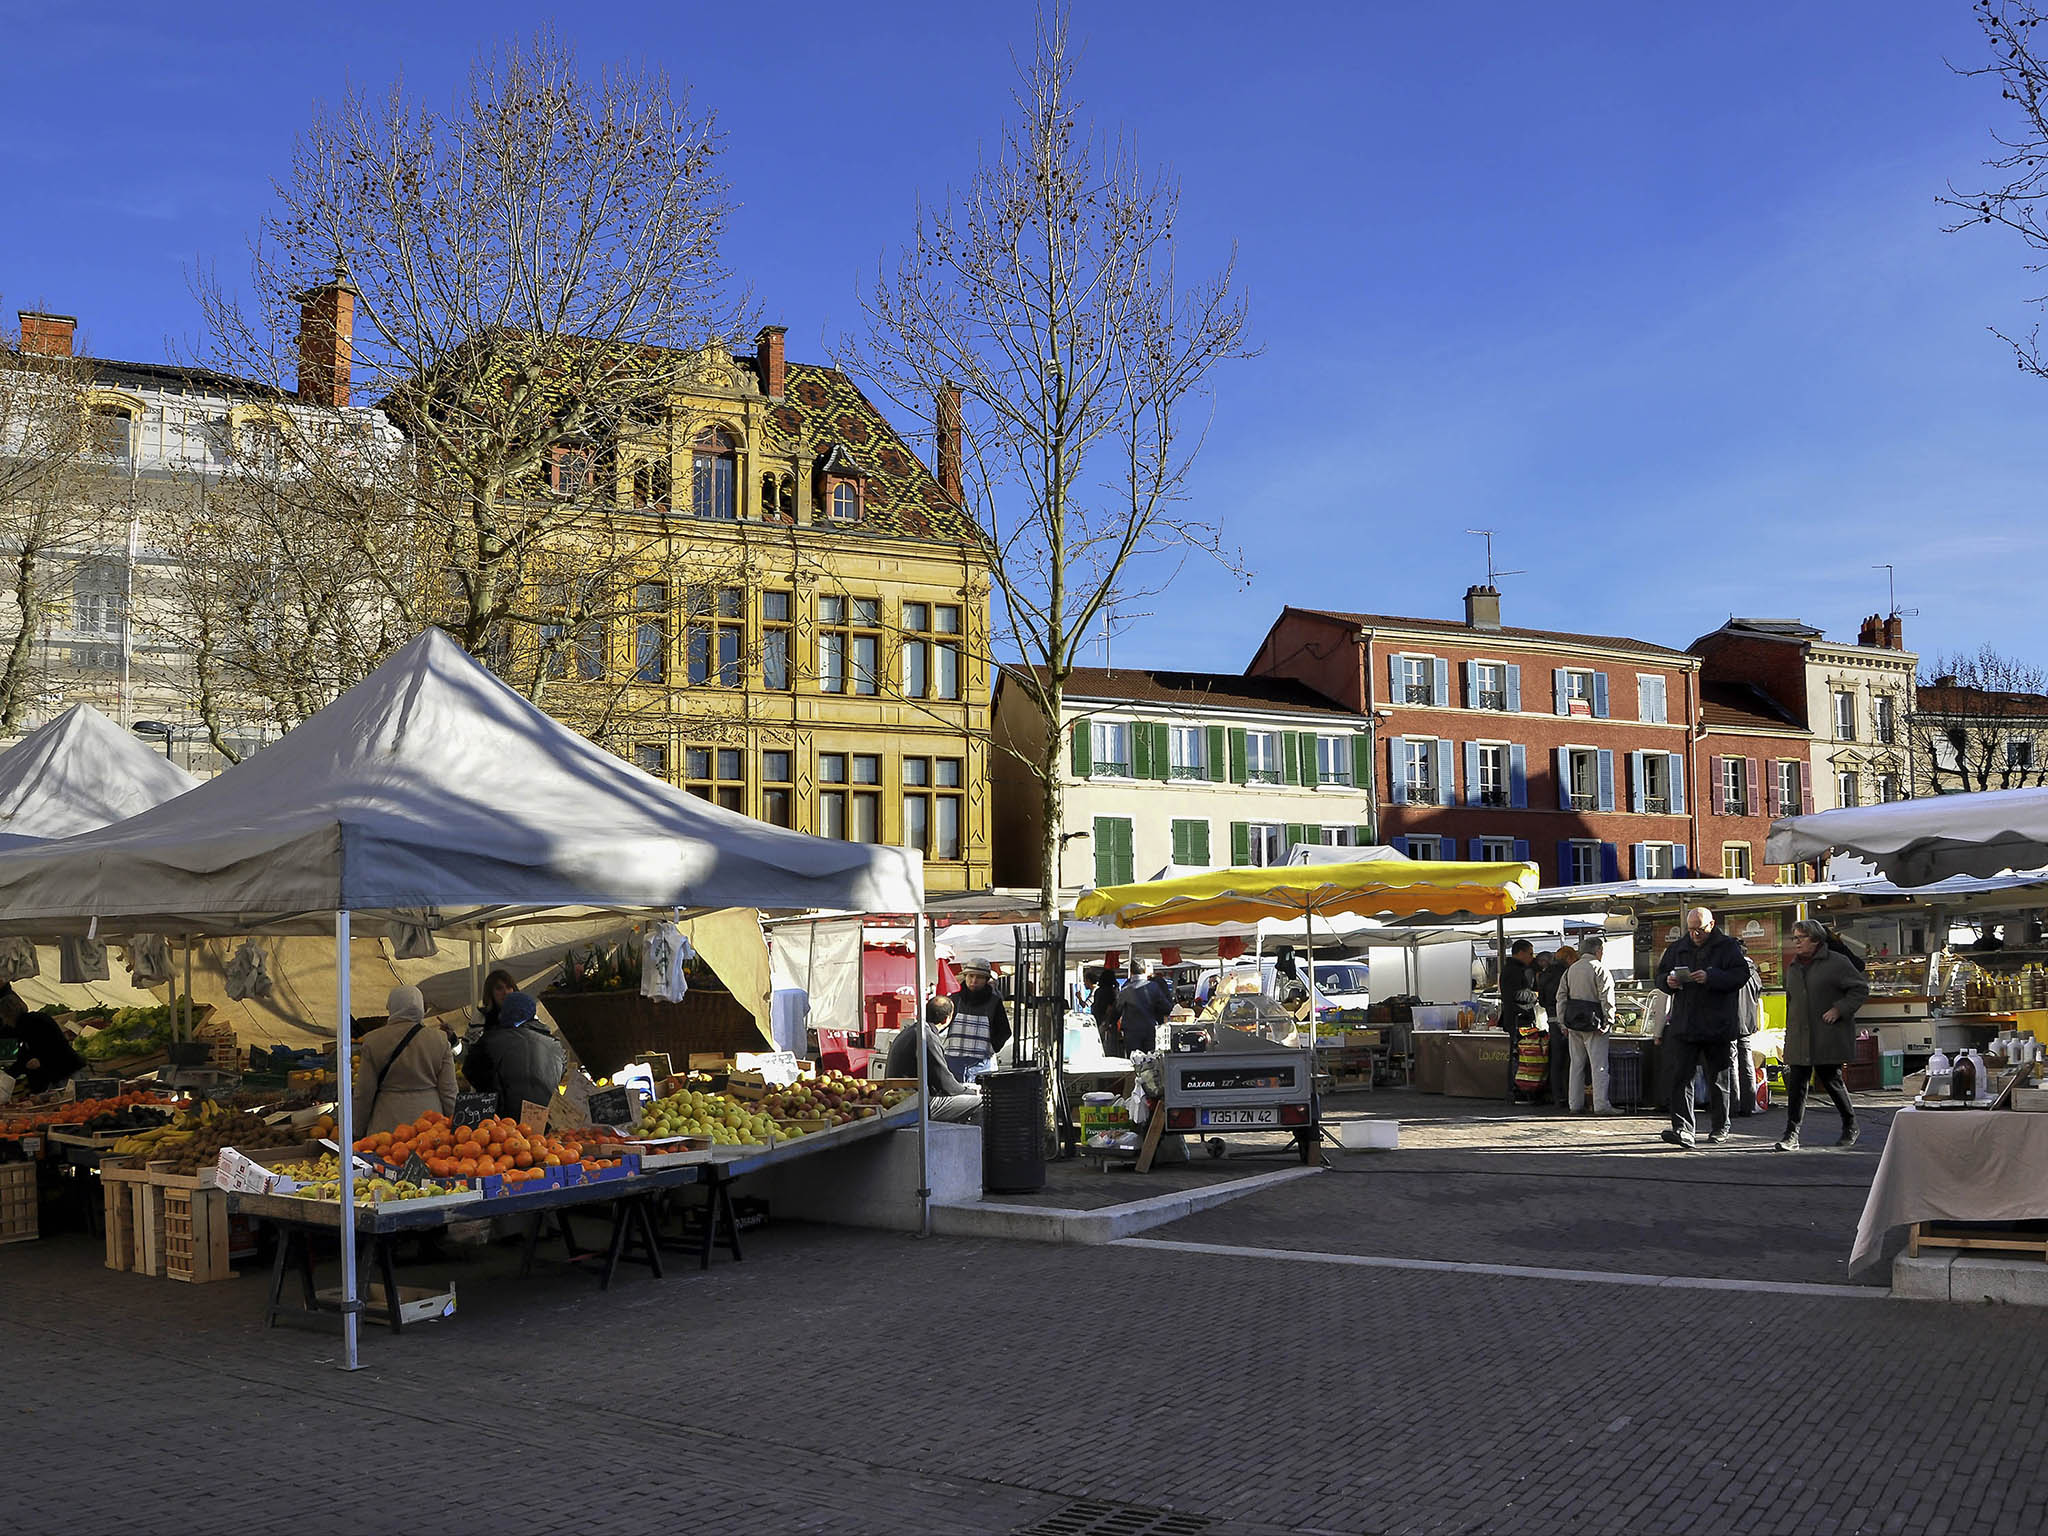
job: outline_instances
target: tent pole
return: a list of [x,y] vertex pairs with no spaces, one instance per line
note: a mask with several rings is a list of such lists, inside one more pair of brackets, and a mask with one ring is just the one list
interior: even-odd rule
[[[184,990],[185,995],[183,1007],[185,1022],[185,1038],[190,1039],[192,1030],[193,996],[192,965],[192,936],[186,935],[183,942]],[[173,1013],[176,1015],[177,1009],[174,1003]]]
[[1314,948],[1312,922],[1312,905],[1304,904],[1304,929],[1306,960],[1308,979],[1309,1036],[1311,1055],[1311,1085],[1315,1080],[1316,1073],[1317,1021],[1317,993],[1314,968]]
[[929,1149],[930,1103],[929,1054],[930,1046],[925,1019],[925,1003],[927,992],[927,964],[930,957],[927,919],[921,894],[915,918],[915,963],[917,975],[914,1022],[919,1032],[919,1049],[917,1053],[919,1105],[918,1138],[920,1236],[931,1236],[931,1189]]
[[[344,1349],[343,1370],[359,1369],[358,1347],[357,1252],[354,1196],[353,1146],[357,1131],[353,1124],[351,1052],[352,1037],[350,966],[351,913],[343,909],[335,914],[337,1037],[337,1118],[340,1170],[340,1244]],[[389,1297],[386,1304],[396,1307],[397,1298]]]

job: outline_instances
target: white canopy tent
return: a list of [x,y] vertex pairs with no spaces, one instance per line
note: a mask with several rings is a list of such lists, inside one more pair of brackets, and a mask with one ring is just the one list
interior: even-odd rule
[[200,782],[88,704],[80,703],[25,736],[0,756],[0,848],[24,846],[32,841],[67,838],[129,818],[190,791]]
[[1950,795],[1831,810],[1774,821],[1767,843],[1766,859],[1781,864],[1822,859],[1834,849],[1861,857],[1902,887],[1922,887],[1959,875],[1987,877],[2048,866],[2048,787],[2036,787]]
[[[483,669],[440,630],[426,630],[370,676],[260,754],[171,802],[94,833],[0,853],[0,932],[333,933],[336,941],[340,1140],[351,1141],[348,946],[356,913],[374,930],[410,926],[477,931],[489,923],[600,911],[651,913],[734,906],[923,912],[922,861],[914,851],[822,839],[770,826],[700,800],[635,768],[560,725]],[[355,1295],[353,1225],[343,1246],[345,1294]],[[356,1366],[356,1313],[345,1314],[346,1366]],[[342,1200],[349,1209],[353,1180],[344,1157]]]

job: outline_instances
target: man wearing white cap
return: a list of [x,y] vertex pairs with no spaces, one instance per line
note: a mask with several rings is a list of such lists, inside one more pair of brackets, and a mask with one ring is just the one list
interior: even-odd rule
[[960,966],[961,988],[950,999],[954,1007],[953,1023],[944,1043],[948,1065],[963,1082],[970,1082],[993,1066],[994,1059],[1011,1037],[1011,1029],[1002,1000],[996,995],[991,984],[991,965],[985,960],[969,959]]

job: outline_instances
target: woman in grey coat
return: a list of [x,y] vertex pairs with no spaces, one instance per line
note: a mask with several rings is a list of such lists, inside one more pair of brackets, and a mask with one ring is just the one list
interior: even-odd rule
[[1817,1076],[1842,1118],[1842,1131],[1837,1147],[1853,1147],[1859,1135],[1853,1106],[1843,1081],[1842,1064],[1854,1056],[1854,1015],[1870,995],[1864,975],[1846,955],[1830,948],[1828,930],[1819,921],[1803,920],[1793,925],[1792,962],[1785,970],[1786,1022],[1784,1057],[1788,1097],[1787,1126],[1775,1150],[1796,1151],[1810,1080]]

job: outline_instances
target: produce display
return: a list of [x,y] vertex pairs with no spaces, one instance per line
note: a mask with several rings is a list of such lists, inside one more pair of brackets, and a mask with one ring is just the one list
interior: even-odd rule
[[0,1135],[14,1137],[35,1132],[54,1125],[78,1124],[104,1114],[115,1114],[143,1105],[162,1106],[171,1102],[153,1094],[138,1092],[110,1098],[47,1104],[0,1114]]
[[[431,1182],[423,1183],[366,1176],[354,1181],[354,1202],[359,1205],[442,1197],[453,1192],[449,1187]],[[340,1184],[337,1176],[334,1180],[303,1186],[289,1192],[292,1198],[334,1201],[340,1200]]]
[[491,1118],[475,1126],[457,1126],[437,1110],[421,1117],[417,1122],[359,1139],[353,1144],[356,1152],[380,1158],[387,1168],[399,1169],[415,1154],[437,1178],[501,1177],[513,1184],[544,1179],[548,1168],[579,1163],[589,1170],[616,1166],[618,1159],[585,1159],[580,1141],[525,1131],[515,1119]]
[[175,1109],[151,1104],[137,1104],[121,1110],[100,1112],[89,1117],[80,1124],[80,1131],[87,1135],[100,1135],[121,1132],[140,1132],[170,1124],[177,1117]]
[[913,1091],[900,1088],[885,1088],[882,1084],[831,1071],[786,1087],[772,1088],[758,1103],[777,1119],[822,1118],[839,1125],[852,1121],[860,1109],[869,1107],[890,1108],[914,1096]]
[[140,1154],[171,1162],[166,1172],[190,1177],[215,1164],[224,1146],[252,1154],[264,1148],[295,1146],[307,1139],[306,1133],[284,1125],[272,1125],[255,1115],[230,1111],[204,1101],[178,1116],[174,1122],[136,1133],[114,1144],[113,1150],[120,1155]]
[[94,1027],[98,1032],[79,1043],[80,1053],[89,1061],[119,1060],[153,1053],[168,1046],[174,1035],[174,1005],[165,1004],[144,1008],[96,1008],[73,1014],[70,1021],[75,1025]]
[[682,1090],[648,1104],[637,1135],[652,1139],[687,1136],[710,1136],[715,1143],[763,1146],[774,1135],[789,1136],[789,1132],[777,1126],[772,1115],[764,1109],[730,1097],[694,1090]]

